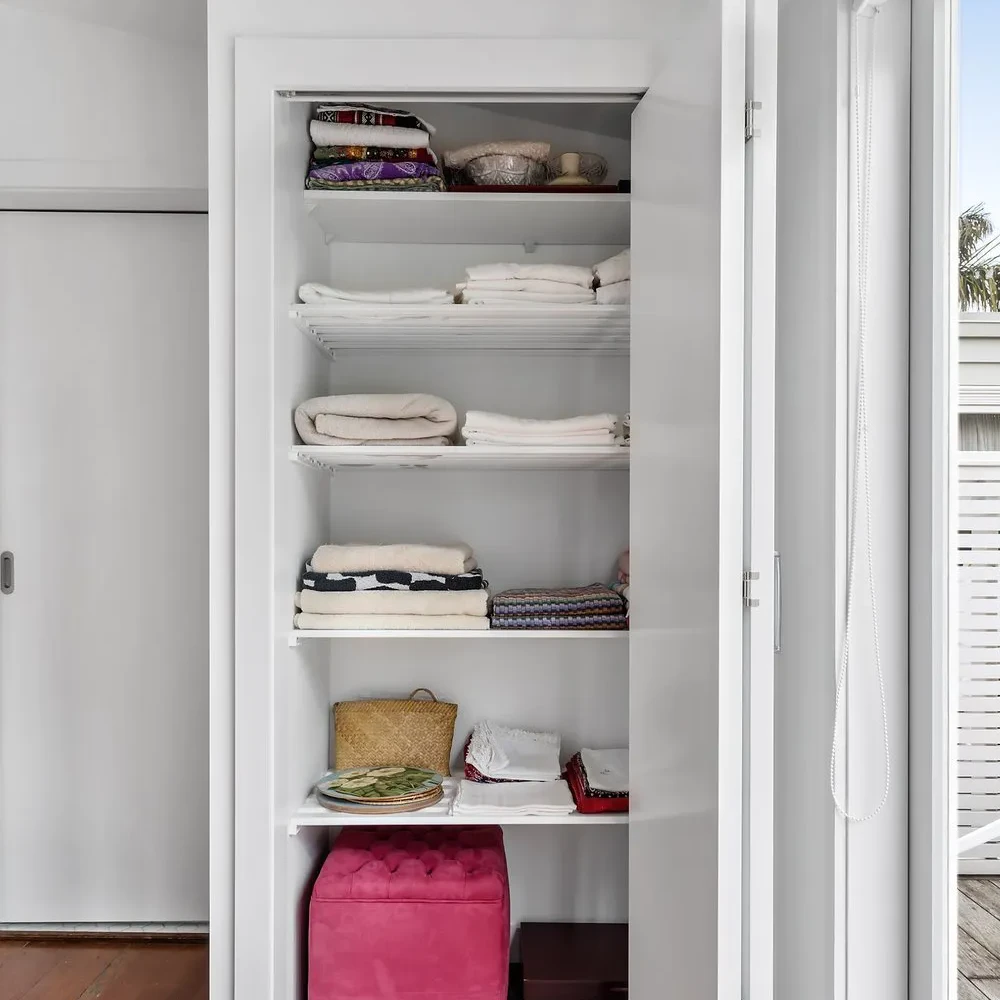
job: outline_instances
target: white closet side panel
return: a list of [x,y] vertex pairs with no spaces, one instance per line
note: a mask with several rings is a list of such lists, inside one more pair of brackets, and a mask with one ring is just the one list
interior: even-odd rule
[[642,998],[665,995],[733,1000],[740,995],[741,942],[742,658],[741,567],[742,558],[744,179],[745,10],[742,0],[707,0],[681,9],[666,44],[664,67],[633,114],[631,410],[632,414],[630,712],[631,785],[630,854],[630,994]]
[[204,217],[161,215],[7,214],[0,216],[0,548],[15,553],[14,592],[0,597],[0,922],[115,922],[204,921],[208,918],[207,285],[207,225]]

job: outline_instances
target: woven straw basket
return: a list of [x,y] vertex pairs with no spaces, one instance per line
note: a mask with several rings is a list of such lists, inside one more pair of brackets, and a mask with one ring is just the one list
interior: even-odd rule
[[[378,699],[336,703],[333,709],[335,736],[335,767],[339,770],[357,767],[374,767],[400,765],[419,767],[450,775],[450,760],[457,709],[457,704],[438,701],[432,692],[425,688],[418,688],[405,699]],[[414,698],[420,691],[430,695],[430,701]]]

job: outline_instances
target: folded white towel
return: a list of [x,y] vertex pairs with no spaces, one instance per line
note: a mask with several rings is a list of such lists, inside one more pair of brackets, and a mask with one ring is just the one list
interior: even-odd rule
[[479,432],[514,433],[520,435],[536,435],[540,437],[577,434],[588,432],[614,432],[618,423],[618,416],[610,413],[602,413],[555,419],[538,419],[512,416],[495,412],[471,410],[467,412],[462,435],[472,431]]
[[488,596],[487,590],[453,591],[364,591],[342,592],[307,590],[295,594],[295,605],[305,612],[328,615],[345,614],[412,615],[454,615],[487,616]]
[[630,276],[630,248],[626,248],[618,254],[593,266],[593,271],[601,285],[606,285],[628,280]]
[[629,791],[629,749],[617,749],[597,750],[583,748],[580,752],[583,765],[586,771],[589,786],[595,790],[618,793]]
[[300,612],[294,616],[295,628],[306,630],[405,630],[409,631],[448,630],[488,630],[490,626],[489,618],[479,616],[459,615],[383,615],[345,614],[329,615]]
[[461,283],[456,286],[459,291],[474,293],[487,292],[523,292],[546,293],[556,296],[575,296],[592,291],[577,284],[572,284],[544,279],[484,279],[482,280],[471,280]]
[[521,304],[557,306],[592,305],[597,301],[594,291],[579,289],[577,293],[565,294],[542,293],[527,291],[488,291],[478,292],[465,290],[461,294],[461,301],[466,304],[481,305],[516,305]]
[[358,394],[318,397],[307,400],[296,408],[294,419],[296,428],[304,443],[313,445],[386,444],[447,444],[457,427],[457,414],[452,404],[438,397],[419,393],[402,394]]
[[612,434],[597,433],[593,434],[554,436],[540,438],[536,436],[520,436],[509,434],[476,433],[465,437],[466,446],[473,447],[485,446],[534,447],[574,447],[621,446],[625,444],[624,440],[616,437]]
[[319,546],[310,561],[311,571],[321,573],[359,573],[393,569],[404,571],[449,575],[465,573],[477,568],[477,563],[470,546],[464,543],[437,545],[396,543],[392,544],[331,544]]
[[466,759],[486,777],[517,781],[549,781],[557,779],[561,773],[559,758],[560,740],[558,734],[514,729],[486,720],[476,724],[470,739]]
[[339,289],[320,283],[310,282],[299,287],[299,297],[303,303],[314,304],[334,303],[338,305],[352,303],[361,306],[392,304],[402,305],[409,304],[454,304],[454,297],[451,292],[439,289],[403,289],[383,291],[351,291]]
[[505,816],[553,816],[570,815],[577,811],[567,782],[560,779],[550,781],[507,784],[491,784],[461,780],[452,815],[486,816],[495,814]]
[[547,264],[497,263],[470,266],[466,270],[468,281],[523,280],[544,280],[579,286],[590,290],[594,281],[594,275],[591,268],[571,265]]
[[312,120],[310,124],[310,136],[315,146],[348,145],[358,145],[397,148],[428,148],[430,138],[428,132],[419,129],[390,126],[369,126],[334,123]]
[[630,280],[626,280],[599,286],[596,290],[596,304],[601,305],[626,304],[630,302]]

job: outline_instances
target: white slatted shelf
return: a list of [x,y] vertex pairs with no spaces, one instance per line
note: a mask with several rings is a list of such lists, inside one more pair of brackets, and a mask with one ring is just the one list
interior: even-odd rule
[[445,630],[379,629],[363,630],[293,629],[288,632],[288,644],[296,647],[301,641],[328,639],[408,639],[486,640],[491,641],[557,639],[584,640],[605,640],[610,639],[626,641],[629,633],[627,629],[620,630],[556,629],[471,629]]
[[586,352],[607,355],[628,355],[629,349],[630,314],[628,305],[516,306],[491,307],[456,304],[421,307],[407,306],[377,306],[347,309],[327,304],[302,304],[291,307],[289,315],[302,332],[332,359],[343,351],[449,351],[477,350],[564,353]]
[[451,815],[455,786],[446,787],[445,795],[436,805],[414,812],[385,815],[363,815],[334,812],[323,807],[316,800],[315,795],[310,795],[288,822],[288,834],[293,837],[304,827],[387,826],[476,826],[480,825],[523,826],[591,826],[628,825],[628,813],[572,814],[559,816],[463,815]]
[[290,449],[291,461],[333,473],[344,470],[432,470],[443,471],[466,470],[510,471],[551,470],[625,470],[629,468],[630,450],[627,446],[601,446],[540,447],[474,446],[301,446]]
[[306,209],[324,232],[327,242],[417,244],[534,245],[627,245],[630,238],[630,195],[617,193],[517,192],[480,192],[331,191],[305,190],[304,197]]

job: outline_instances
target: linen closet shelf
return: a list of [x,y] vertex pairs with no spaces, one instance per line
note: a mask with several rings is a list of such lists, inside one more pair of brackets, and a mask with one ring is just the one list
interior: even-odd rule
[[495,307],[464,305],[423,307],[393,306],[373,308],[369,313],[320,305],[294,305],[290,311],[291,320],[324,352],[335,359],[337,351],[358,350],[372,351],[495,350],[562,352],[597,352],[608,355],[627,355],[629,351],[630,307],[583,305],[563,307]]
[[616,445],[558,447],[550,446],[352,446],[301,446],[291,448],[289,456],[292,461],[332,473],[342,470],[375,470],[500,471],[627,470],[629,466],[630,448]]
[[303,641],[325,639],[427,639],[522,640],[545,639],[569,639],[573,640],[614,639],[627,642],[628,630],[543,629],[421,630],[392,629],[388,630],[345,630],[293,629],[288,632],[288,645],[294,647]]

